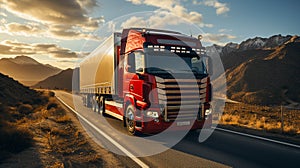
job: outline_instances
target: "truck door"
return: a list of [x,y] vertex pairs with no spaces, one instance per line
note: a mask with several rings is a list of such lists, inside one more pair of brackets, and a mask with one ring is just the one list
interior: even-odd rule
[[144,72],[145,68],[145,62],[144,53],[141,51],[135,51],[129,54],[128,54],[126,63],[124,75],[124,87],[123,85],[124,94],[128,93],[132,95],[138,100],[143,100],[143,84],[144,82],[142,78],[141,77]]

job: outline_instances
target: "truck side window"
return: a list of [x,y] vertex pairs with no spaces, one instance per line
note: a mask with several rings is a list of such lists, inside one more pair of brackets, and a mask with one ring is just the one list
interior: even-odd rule
[[135,57],[134,53],[130,53],[128,56],[127,64],[128,70],[128,72],[134,73],[135,71]]
[[199,59],[195,57],[194,58],[193,57],[191,61],[192,63],[192,69],[197,71],[198,73],[202,74],[206,74],[207,72],[206,73],[206,68],[202,58]]
[[144,72],[145,65],[144,58],[144,53],[142,52],[135,52],[135,71],[138,73]]

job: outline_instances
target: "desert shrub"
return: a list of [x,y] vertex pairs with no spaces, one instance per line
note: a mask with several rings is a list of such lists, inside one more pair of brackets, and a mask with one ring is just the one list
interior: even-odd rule
[[59,106],[55,103],[49,103],[47,107],[47,110],[50,110],[52,108],[57,108]]
[[285,134],[290,135],[296,135],[298,131],[297,129],[296,129],[292,126],[285,126],[284,131]]
[[22,104],[18,107],[18,111],[22,114],[28,114],[32,112],[33,111],[33,107],[29,104]]
[[50,132],[51,132],[52,135],[67,136],[71,135],[70,134],[70,132],[66,129],[59,128],[57,127],[52,127]]
[[264,121],[258,120],[256,123],[256,128],[263,129],[265,124]]
[[239,118],[238,123],[242,125],[248,125],[249,124],[249,120],[248,120],[244,118]]
[[28,100],[24,99],[23,101],[22,99],[22,104],[33,104],[32,100]]
[[7,121],[12,122],[16,122],[18,120],[22,119],[25,115],[26,114],[21,114],[21,113],[15,110],[11,110],[8,115],[10,116],[7,118]]
[[232,117],[231,116],[227,114],[223,114],[222,119],[223,122],[231,122],[232,121]]
[[49,92],[48,93],[49,98],[50,97],[54,97],[55,95],[55,93],[51,91]]
[[46,104],[48,100],[47,101],[47,97],[43,96],[38,96],[40,97],[35,98],[32,100],[33,104],[40,105]]
[[71,118],[69,116],[65,115],[63,116],[61,116],[56,119],[56,122],[60,123],[64,123],[72,121],[71,120]]
[[14,127],[8,126],[4,126],[0,131],[0,151],[5,151],[13,153],[17,153],[33,145],[32,134],[26,129],[15,129]]

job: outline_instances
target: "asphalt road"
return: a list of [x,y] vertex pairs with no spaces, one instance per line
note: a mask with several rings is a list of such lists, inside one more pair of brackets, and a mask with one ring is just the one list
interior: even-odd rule
[[[300,149],[262,140],[257,139],[221,131],[215,130],[207,140],[201,143],[198,140],[199,132],[192,132],[185,136],[178,143],[172,135],[167,135],[162,138],[153,138],[153,136],[144,136],[136,137],[128,136],[125,129],[122,125],[121,121],[111,117],[104,117],[83,106],[79,96],[73,96],[72,94],[60,91],[55,91],[57,97],[74,109],[87,120],[114,140],[144,163],[150,167],[295,167],[300,168]],[[140,167],[135,162],[106,138],[84,121],[80,121],[91,137],[99,144],[103,147],[113,152],[129,167]]]

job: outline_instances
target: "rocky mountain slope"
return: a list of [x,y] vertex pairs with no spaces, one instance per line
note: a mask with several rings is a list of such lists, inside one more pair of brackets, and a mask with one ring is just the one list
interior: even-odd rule
[[36,88],[53,89],[61,89],[71,91],[72,89],[72,82],[73,72],[74,70],[69,68],[69,69],[64,70],[57,74],[49,77],[44,80],[43,80],[39,82],[33,86],[32,87]]
[[31,58],[26,56],[18,56],[14,58],[4,58],[0,59],[0,72],[4,74],[8,75],[18,81],[25,85],[30,86],[52,75],[54,75],[60,72],[62,70],[60,69],[52,66],[48,64],[42,64]]
[[263,38],[257,37],[253,39],[249,39],[239,44],[229,43],[223,47],[215,45],[207,48],[208,52],[214,49],[220,54],[226,72],[227,86],[227,94],[228,98],[235,100],[253,104],[292,104],[297,105],[300,100],[300,55],[300,38],[297,36],[285,36],[278,35],[268,38]]
[[19,83],[13,79],[6,75],[4,75],[0,73],[0,105],[3,104],[16,104],[24,102],[30,102],[35,101],[34,98],[34,97],[38,97],[37,91],[31,90],[27,87]]

